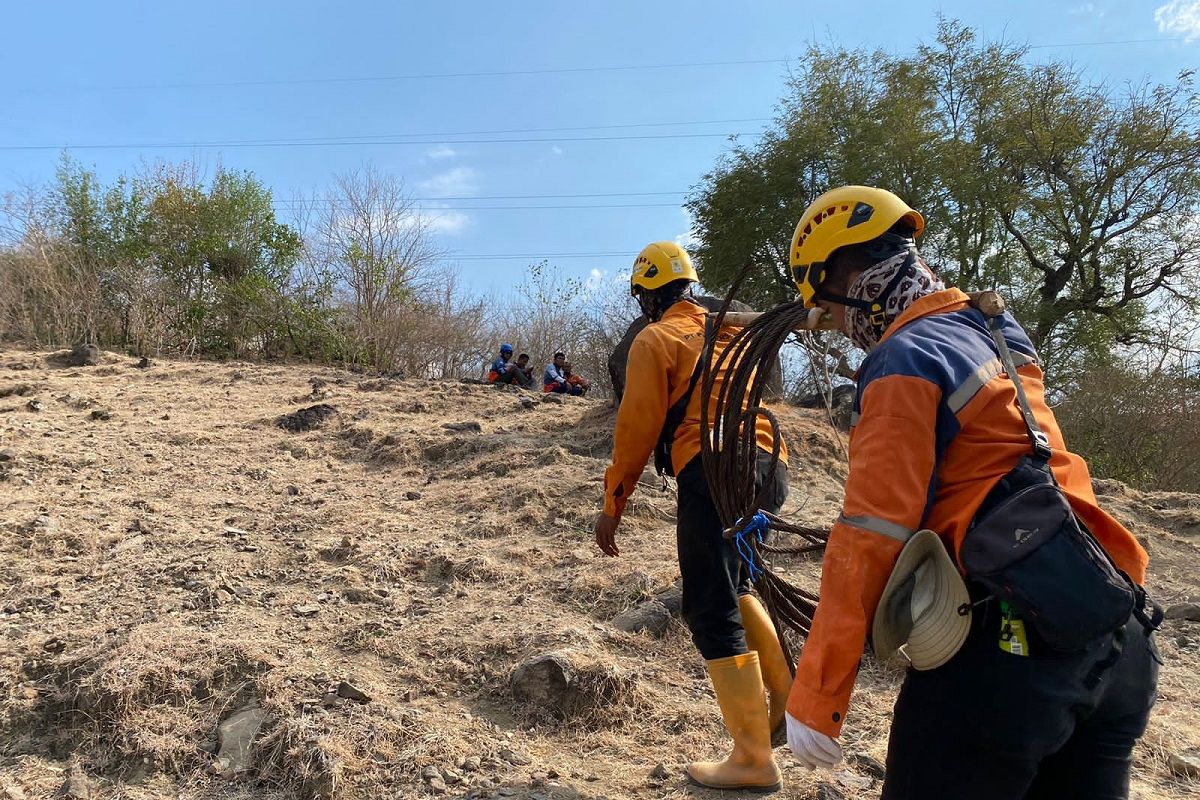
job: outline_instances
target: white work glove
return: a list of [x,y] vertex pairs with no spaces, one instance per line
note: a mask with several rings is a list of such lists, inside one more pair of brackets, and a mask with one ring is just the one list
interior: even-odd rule
[[794,718],[791,714],[787,712],[786,721],[788,745],[798,760],[810,769],[823,768],[831,768],[841,761],[843,756],[841,747],[834,739],[811,728]]

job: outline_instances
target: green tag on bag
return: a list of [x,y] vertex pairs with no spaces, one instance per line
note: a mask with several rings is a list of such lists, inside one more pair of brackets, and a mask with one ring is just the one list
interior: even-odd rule
[[1002,615],[999,643],[1000,649],[1013,655],[1028,657],[1030,653],[1028,639],[1023,621],[1015,613],[1007,602],[1001,600],[1000,607]]

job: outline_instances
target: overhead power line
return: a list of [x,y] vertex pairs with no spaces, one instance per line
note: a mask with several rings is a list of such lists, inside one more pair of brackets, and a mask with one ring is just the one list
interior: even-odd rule
[[[479,206],[431,206],[425,207],[413,206],[405,210],[416,212],[431,213],[447,211],[519,210],[547,210],[632,208],[680,207],[681,203],[615,203],[611,204],[546,205],[501,205]],[[294,206],[275,204],[278,210],[300,211],[304,209],[304,205]],[[350,208],[347,206],[332,206],[335,210],[341,208]],[[327,206],[316,206],[327,209],[332,207]]]
[[589,66],[459,72],[438,72],[367,76],[324,77],[202,82],[187,82],[62,87],[53,88],[86,91],[110,91],[251,87],[270,86],[370,83],[452,79],[611,72],[668,70],[677,69],[782,64],[788,60],[777,58],[655,64]]
[[771,118],[764,117],[711,120],[683,120],[660,122],[648,122],[558,127],[549,127],[470,131],[433,131],[414,133],[359,134],[318,137],[273,137],[257,139],[235,140],[222,140],[231,143],[242,144],[288,142],[315,142],[369,139],[503,135],[523,133],[540,133],[664,127],[692,125],[732,124],[770,122]]
[[0,145],[0,151],[81,150],[133,149],[182,149],[308,147],[362,146],[383,145],[397,146],[404,145],[498,144],[511,143],[550,143],[607,141],[724,138],[735,136],[757,137],[763,135],[758,132],[724,132],[720,133],[689,133],[575,137],[480,139],[386,140],[340,141],[325,141],[201,142],[147,143],[62,144],[44,145]]
[[[298,85],[335,85],[433,80],[623,72],[655,71],[683,69],[772,65],[787,64],[792,58],[780,58],[704,61],[654,64],[602,65],[452,72],[434,72],[363,76],[339,76],[217,81],[183,81],[175,82],[102,85],[23,87],[23,91],[38,92],[61,91],[145,91],[160,90],[285,86]],[[1027,49],[1061,48],[1165,43],[1186,41],[1181,37],[1028,44]]]
[[[688,194],[688,190],[663,192],[620,192],[598,193],[552,194],[453,196],[440,196],[416,197],[410,198],[416,202],[469,201],[525,199],[559,199],[615,197],[658,196],[675,196]],[[276,205],[290,205],[300,207],[328,207],[332,205],[340,207],[345,204],[336,203],[332,204],[326,201],[318,200],[313,202],[302,200],[278,200],[274,201]]]
[[583,258],[633,258],[637,253],[633,251],[622,251],[618,252],[600,252],[588,253],[582,252],[560,253],[532,253],[510,254],[451,254],[446,257],[452,260],[513,260],[536,259]]

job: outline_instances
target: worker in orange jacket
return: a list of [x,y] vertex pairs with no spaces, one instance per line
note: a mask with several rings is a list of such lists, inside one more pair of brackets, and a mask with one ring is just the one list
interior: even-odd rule
[[[707,485],[700,456],[702,393],[696,389],[705,337],[706,310],[691,298],[697,275],[686,251],[674,242],[656,242],[646,247],[634,261],[630,289],[650,323],[634,339],[628,356],[626,390],[617,413],[612,461],[604,477],[604,508],[595,525],[596,544],[609,556],[620,555],[615,534],[623,511],[657,445],[665,470],[678,478],[677,548],[682,582],[682,613],[708,669],[725,724],[734,742],[731,754],[722,761],[692,763],[687,769],[690,779],[703,786],[722,789],[774,790],[780,786],[780,771],[773,757],[772,732],[783,734],[785,706],[791,684],[791,673],[766,610],[750,592],[749,574],[727,538]],[[773,483],[765,494],[768,510],[777,511],[787,495],[786,450],[780,445],[783,459],[769,475],[774,436],[769,421],[759,417],[755,430],[760,453],[757,481],[760,488],[770,479]],[[723,332],[715,345],[718,356],[729,342]],[[674,430],[665,430],[669,417],[680,419]],[[724,373],[720,373],[712,396],[714,405]]]
[[[838,738],[848,714],[858,667],[884,587],[904,545],[920,528],[934,531],[955,561],[969,528],[989,493],[1031,447],[1011,378],[1004,373],[984,319],[961,290],[945,287],[919,256],[914,242],[925,226],[921,215],[889,191],[850,185],[827,192],[812,203],[798,223],[790,253],[795,282],[806,305],[823,308],[867,356],[859,372],[843,510],[831,533],[825,553],[819,607],[799,661],[787,709],[789,745],[808,766],[830,767],[841,758]],[[1013,798],[1126,798],[1132,746],[1144,730],[1155,695],[1158,661],[1150,626],[1134,619],[1075,653],[1051,652],[1032,630],[966,575],[972,617],[961,648],[942,665],[924,671],[909,669],[894,710],[883,798]],[[1144,584],[1148,557],[1133,535],[1098,506],[1085,460],[1068,451],[1044,394],[1043,376],[1032,344],[1015,320],[1005,314],[1001,328],[1037,422],[1052,448],[1050,468],[1072,509],[1119,568],[1138,584]],[[1021,627],[1021,647],[1011,643],[1014,622]]]

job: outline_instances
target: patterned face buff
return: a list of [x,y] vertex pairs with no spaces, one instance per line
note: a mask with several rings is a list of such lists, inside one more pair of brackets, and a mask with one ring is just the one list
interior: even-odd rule
[[934,275],[919,257],[909,266],[905,267],[909,252],[902,252],[873,266],[861,273],[847,291],[847,297],[868,302],[877,299],[902,269],[908,271],[885,301],[883,321],[879,324],[872,322],[869,311],[850,306],[846,307],[845,334],[860,348],[868,352],[877,345],[887,327],[916,300],[931,293],[945,289],[944,283]]

